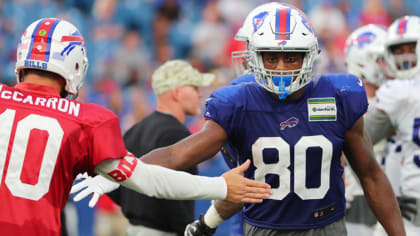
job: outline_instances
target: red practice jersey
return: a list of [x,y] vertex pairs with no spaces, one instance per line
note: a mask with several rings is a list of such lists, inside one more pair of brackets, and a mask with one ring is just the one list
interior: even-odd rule
[[0,235],[60,235],[60,213],[66,203],[74,179],[77,174],[87,171],[92,174],[96,165],[106,159],[121,158],[127,154],[122,138],[117,116],[108,110],[98,105],[81,103],[76,101],[61,98],[53,88],[29,83],[20,83],[14,88],[0,84],[0,201],[1,205],[0,214]]

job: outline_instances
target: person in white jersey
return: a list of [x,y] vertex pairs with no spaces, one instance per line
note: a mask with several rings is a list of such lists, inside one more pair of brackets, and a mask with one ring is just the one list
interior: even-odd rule
[[420,97],[417,92],[420,91],[419,62],[420,49],[418,41],[420,37],[420,17],[414,16],[404,16],[394,21],[391,25],[388,30],[385,48],[385,57],[388,67],[396,80],[390,81],[381,86],[377,93],[377,97],[375,108],[369,111],[366,117],[365,126],[374,144],[382,138],[386,137],[394,128],[396,133],[395,139],[402,143],[399,149],[402,158],[393,162],[398,164],[392,166],[388,164],[389,168],[397,168],[399,162],[401,163],[400,182],[399,188],[401,192],[400,205],[407,235],[420,235],[420,153]]
[[[384,46],[387,33],[385,29],[377,25],[370,24],[358,28],[351,33],[346,40],[345,53],[346,59],[345,64],[348,72],[357,76],[364,81],[369,104],[374,103],[377,89],[387,80],[387,74],[384,59]],[[366,235],[372,234],[375,228],[377,221],[374,215],[368,206],[361,186],[354,173],[346,162],[345,170],[346,196],[347,207],[346,216],[346,226],[349,236]],[[378,160],[384,156],[385,144],[385,138],[383,141],[374,146],[375,155]]]

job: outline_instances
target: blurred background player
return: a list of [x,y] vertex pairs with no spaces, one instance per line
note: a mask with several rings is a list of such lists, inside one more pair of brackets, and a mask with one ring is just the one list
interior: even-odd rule
[[[201,74],[187,62],[182,60],[171,60],[166,62],[153,73],[152,80],[152,84],[157,100],[157,106],[156,111],[147,116],[140,122],[136,124],[125,133],[124,140],[127,149],[136,156],[140,156],[154,149],[171,145],[184,138],[190,135],[190,132],[184,124],[187,117],[197,115],[201,113],[200,106],[200,100],[202,95],[199,89],[204,86],[209,86],[214,80],[215,76],[212,74]],[[127,235],[143,235],[158,236],[183,235],[185,226],[195,218],[194,211],[194,201],[178,201],[159,199],[140,194],[124,187],[120,186],[117,190],[108,194],[117,204],[121,206],[125,217],[129,219],[130,225],[127,231]],[[195,166],[185,170],[192,174],[198,174],[198,168]]]
[[[376,90],[387,80],[387,73],[384,59],[385,43],[387,32],[383,27],[376,25],[370,24],[358,28],[350,34],[346,41],[345,53],[346,57],[346,66],[348,73],[353,74],[363,80],[365,86],[369,104],[374,104],[376,96]],[[346,194],[347,209],[345,218],[347,231],[349,236],[369,235],[373,234],[377,220],[372,212],[369,208],[361,187],[354,173],[346,162],[345,172]],[[374,146],[375,156],[380,162],[385,153],[385,138],[382,141]]]
[[[64,97],[76,98],[80,89],[88,66],[83,37],[77,28],[69,22],[55,18],[44,18],[31,23],[21,36],[17,51],[16,72],[18,85],[14,88],[1,84],[0,89],[0,153],[2,162],[0,172],[2,179],[0,190],[0,199],[8,205],[0,212],[0,235],[60,235],[60,214],[68,198],[70,188],[76,175],[82,172],[99,173],[139,192],[153,196],[176,199],[215,198],[231,198],[235,201],[250,200],[264,196],[267,191],[262,188],[248,188],[249,184],[262,187],[266,184],[252,182],[240,175],[248,166],[243,166],[227,173],[221,178],[208,178],[190,175],[159,167],[145,164],[127,152],[122,139],[117,116],[105,108],[92,104],[84,104]],[[247,195],[242,192],[245,187],[256,194]],[[241,189],[236,187],[238,183],[242,185]],[[187,185],[179,185],[180,181]]]
[[[371,109],[367,115],[366,122],[366,127],[374,143],[378,142],[381,138],[385,137],[394,129],[396,132],[394,140],[398,143],[395,152],[400,154],[386,159],[385,168],[392,174],[400,180],[396,181],[397,191],[400,191],[401,197],[399,202],[407,235],[420,235],[419,204],[420,193],[418,188],[418,184],[420,179],[419,158],[418,154],[420,150],[419,133],[420,102],[418,92],[420,87],[419,78],[420,67],[419,62],[420,49],[418,49],[418,45],[420,25],[420,18],[416,16],[404,16],[394,21],[388,29],[385,47],[385,57],[388,67],[396,80],[388,82],[381,86],[377,93],[377,101],[374,109]],[[390,179],[395,179],[391,175]]]

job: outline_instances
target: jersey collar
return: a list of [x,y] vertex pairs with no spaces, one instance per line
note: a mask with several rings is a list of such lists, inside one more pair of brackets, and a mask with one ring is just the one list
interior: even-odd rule
[[29,92],[38,94],[51,96],[60,97],[60,94],[53,88],[49,86],[34,84],[35,83],[21,82],[15,86],[15,88],[23,90]]

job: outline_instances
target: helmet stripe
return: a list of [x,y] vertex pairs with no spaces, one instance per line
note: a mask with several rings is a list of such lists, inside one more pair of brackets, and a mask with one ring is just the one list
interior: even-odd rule
[[[35,28],[31,37],[31,40],[28,53],[27,58],[28,59],[30,59],[31,58],[34,44],[35,37],[41,24],[46,20],[44,19],[42,20],[41,20]],[[26,34],[26,31],[25,32]]]
[[276,33],[280,31],[280,9],[276,9],[276,23],[275,32],[276,30],[275,35],[275,40],[279,40],[279,34]]
[[286,33],[288,33],[286,37],[286,40],[290,40],[290,18],[291,8],[288,8],[286,14],[286,22],[287,20],[286,27]]
[[407,24],[407,20],[406,17],[403,17],[400,21],[397,28],[398,35],[403,35],[406,31]]
[[278,40],[290,40],[290,13],[291,9],[289,8],[285,9],[277,9],[276,12],[276,27],[275,27],[277,32],[275,32],[275,39]]
[[52,35],[55,29],[55,28],[60,21],[61,20],[54,20],[54,22],[53,22],[48,34],[47,43],[47,48],[46,52],[45,61],[48,62],[49,60],[51,44]]
[[33,34],[31,39],[30,50],[28,54],[27,59],[44,61],[48,62],[49,58],[51,42],[51,38],[54,30],[56,26],[60,20],[53,18],[43,19],[36,27]]

